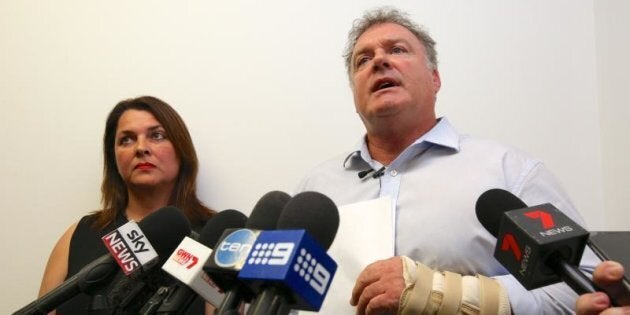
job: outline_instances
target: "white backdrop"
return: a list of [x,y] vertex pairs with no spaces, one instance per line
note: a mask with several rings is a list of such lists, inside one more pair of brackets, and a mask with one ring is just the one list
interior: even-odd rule
[[[99,208],[102,165],[101,138],[107,113],[120,99],[147,94],[162,98],[176,108],[190,128],[201,163],[198,194],[214,209],[236,208],[247,213],[262,194],[275,189],[291,191],[303,174],[318,163],[354,145],[364,131],[355,113],[341,55],[350,23],[365,10],[383,3],[379,1],[57,1],[0,1],[0,146],[0,208],[2,212],[2,245],[0,313],[12,312],[35,298],[48,254],[61,233],[82,215]],[[626,103],[629,46],[630,4],[622,0],[542,1],[492,0],[484,1],[388,1],[407,11],[430,31],[438,43],[442,87],[436,108],[461,131],[513,144],[543,159],[560,179],[592,229],[630,229],[630,221],[624,205],[630,204],[626,180],[630,172],[627,122],[630,112]]]

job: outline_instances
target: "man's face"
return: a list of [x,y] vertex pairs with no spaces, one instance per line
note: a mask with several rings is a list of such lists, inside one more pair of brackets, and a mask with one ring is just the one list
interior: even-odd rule
[[441,84],[438,71],[429,69],[424,47],[420,41],[405,27],[392,23],[375,24],[369,28],[359,37],[353,51],[351,61],[351,75],[356,109],[369,131],[370,127],[380,122],[391,123],[390,118],[394,117],[396,122],[404,122],[417,123],[429,120],[435,121],[435,113],[434,108],[436,96]]

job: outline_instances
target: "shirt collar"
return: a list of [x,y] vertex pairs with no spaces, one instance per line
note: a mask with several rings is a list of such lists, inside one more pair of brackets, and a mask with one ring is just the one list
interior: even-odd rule
[[458,152],[460,148],[460,135],[449,122],[446,117],[438,118],[438,123],[428,132],[424,135],[417,139],[412,145],[425,141],[430,143],[436,145],[448,148]]
[[[441,117],[433,128],[419,138],[401,153],[401,156],[411,149],[420,149],[425,147],[428,145],[435,145],[453,150],[455,152],[459,152],[460,146],[460,135],[449,122],[446,117]],[[380,163],[372,159],[367,147],[365,134],[358,143],[358,149],[350,153],[345,159],[343,164],[344,168],[357,162],[362,161],[375,169],[382,167]]]

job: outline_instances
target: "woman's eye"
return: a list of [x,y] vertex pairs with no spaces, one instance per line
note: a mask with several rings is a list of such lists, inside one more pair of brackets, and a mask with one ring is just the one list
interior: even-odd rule
[[152,139],[157,140],[161,140],[166,139],[166,137],[164,133],[162,132],[153,132],[151,135]]
[[129,144],[132,142],[132,138],[128,136],[124,136],[120,138],[119,138],[118,142],[120,145],[124,145]]

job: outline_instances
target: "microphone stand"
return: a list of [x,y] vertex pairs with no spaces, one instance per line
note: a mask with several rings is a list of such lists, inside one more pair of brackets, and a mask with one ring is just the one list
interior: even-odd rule
[[255,301],[251,304],[249,309],[247,315],[268,315],[266,314],[284,315],[288,314],[291,310],[287,301],[281,290],[274,286],[270,286],[263,290],[258,296]]
[[224,315],[239,314],[239,309],[242,303],[242,298],[243,289],[240,284],[236,284],[236,285],[232,287],[229,291],[227,291],[221,304],[215,311],[215,315]]

